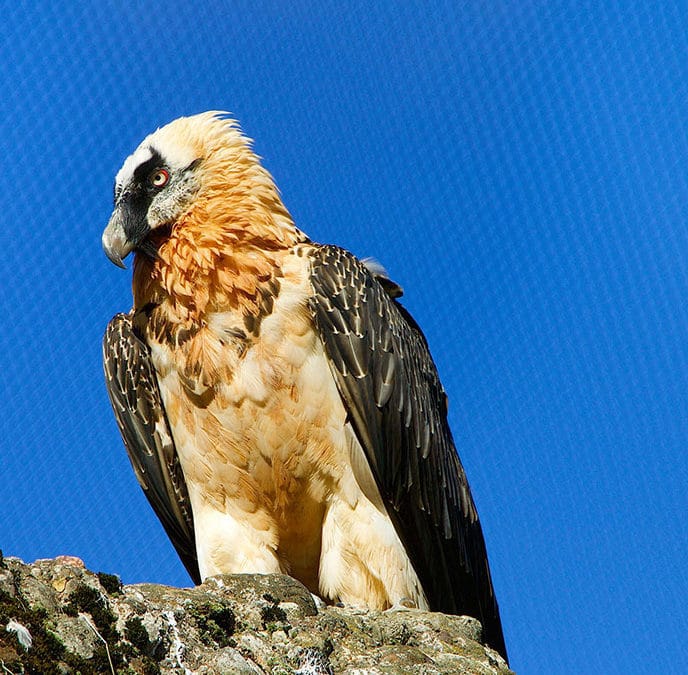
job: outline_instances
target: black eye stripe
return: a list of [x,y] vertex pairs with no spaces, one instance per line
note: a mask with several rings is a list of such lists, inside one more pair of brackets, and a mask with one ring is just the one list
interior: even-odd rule
[[145,183],[152,172],[159,167],[165,166],[165,162],[161,154],[152,148],[150,148],[152,154],[151,158],[139,165],[134,171],[133,178],[136,183]]

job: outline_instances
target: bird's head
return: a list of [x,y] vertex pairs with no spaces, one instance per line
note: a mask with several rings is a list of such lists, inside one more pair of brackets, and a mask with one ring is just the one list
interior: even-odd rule
[[154,258],[159,247],[174,228],[184,227],[190,222],[207,223],[207,228],[235,230],[234,240],[241,239],[240,231],[250,232],[252,227],[266,227],[273,236],[283,240],[286,231],[296,232],[269,173],[263,168],[237,124],[222,113],[209,112],[177,119],[149,135],[125,161],[116,176],[114,190],[114,210],[102,237],[103,248],[109,259],[118,266],[124,267],[123,260],[131,251],[140,251]]

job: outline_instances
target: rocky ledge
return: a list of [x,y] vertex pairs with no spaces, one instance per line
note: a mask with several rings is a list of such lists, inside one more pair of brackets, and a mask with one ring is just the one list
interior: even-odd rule
[[475,619],[404,609],[384,612],[319,606],[305,587],[290,577],[277,575],[240,575],[213,577],[197,588],[177,588],[148,584],[123,586],[117,576],[87,571],[79,559],[64,557],[27,564],[0,554],[0,673],[62,674],[195,674],[298,675],[357,674],[490,674],[511,672],[501,657],[481,643],[481,624]]

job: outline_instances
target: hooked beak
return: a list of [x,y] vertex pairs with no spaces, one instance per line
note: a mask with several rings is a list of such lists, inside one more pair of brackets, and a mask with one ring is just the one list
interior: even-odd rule
[[122,260],[135,248],[135,243],[131,242],[127,236],[124,229],[124,225],[120,209],[116,208],[113,212],[108,224],[102,235],[102,245],[105,253],[111,262],[123,269],[127,269]]

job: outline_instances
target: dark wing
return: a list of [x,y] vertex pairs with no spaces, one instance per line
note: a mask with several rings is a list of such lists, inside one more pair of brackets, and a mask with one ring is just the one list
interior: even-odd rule
[[312,310],[350,420],[369,461],[390,516],[416,570],[433,611],[474,616],[482,622],[486,642],[507,658],[498,607],[493,590],[483,535],[467,480],[457,454],[447,420],[446,396],[422,332],[407,311],[393,299],[401,293],[399,287],[387,280],[384,288],[373,273],[352,254],[332,246],[322,246],[312,254]]
[[148,347],[136,333],[130,315],[117,314],[108,325],[103,343],[103,355],[106,384],[109,396],[121,434],[136,476],[145,494],[164,527],[194,583],[201,583],[195,547],[193,518],[187,488],[169,427]]

